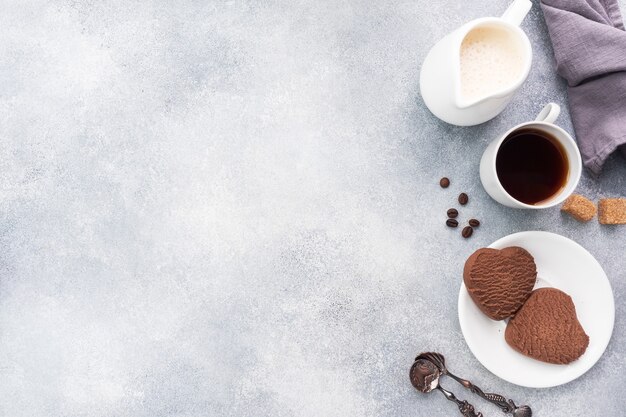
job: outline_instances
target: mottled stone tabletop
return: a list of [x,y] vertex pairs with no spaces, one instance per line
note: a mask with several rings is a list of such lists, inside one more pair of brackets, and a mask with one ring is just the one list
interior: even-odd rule
[[[480,155],[490,140],[514,124],[529,120],[550,100],[565,108],[558,122],[571,133],[564,82],[556,74],[546,28],[537,2],[523,24],[534,49],[534,63],[528,80],[503,114],[483,125],[463,129],[442,123],[429,113],[418,92],[420,64],[433,42],[469,19],[503,12],[506,1],[224,1],[3,1],[0,14],[0,417],[125,416],[454,416],[459,412],[438,393],[423,396],[410,387],[408,369],[416,352],[429,348],[445,353],[453,369],[484,387],[533,406],[536,416],[622,416],[626,376],[626,228],[578,223],[555,209],[532,212],[505,208],[492,201],[482,189],[477,172]],[[616,296],[615,333],[604,355],[588,373],[571,383],[551,389],[528,389],[508,384],[482,367],[469,350],[460,331],[456,307],[465,256],[509,233],[541,229],[570,237],[589,250],[606,270]],[[626,162],[615,156],[597,180],[584,173],[579,190],[592,198],[626,195]],[[469,241],[444,225],[445,213],[461,190],[471,195],[463,214],[484,222]],[[486,416],[503,415],[496,408],[473,399]],[[453,184],[444,192],[437,183],[446,174]],[[470,396],[448,383],[463,399]]]

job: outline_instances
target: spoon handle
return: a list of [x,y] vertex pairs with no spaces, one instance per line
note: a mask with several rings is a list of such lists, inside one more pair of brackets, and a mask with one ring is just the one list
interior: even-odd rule
[[473,384],[469,381],[458,377],[448,371],[446,374],[457,381],[465,387],[469,389],[474,393],[478,395],[499,407],[503,412],[508,413],[513,413],[516,408],[516,406],[512,400],[506,398],[501,395],[493,393],[485,393],[477,386]]
[[461,413],[464,417],[483,417],[481,412],[476,413],[474,407],[469,403],[466,400],[462,401],[456,398],[456,396],[439,385],[438,384],[437,389],[441,391],[448,400],[456,403]]

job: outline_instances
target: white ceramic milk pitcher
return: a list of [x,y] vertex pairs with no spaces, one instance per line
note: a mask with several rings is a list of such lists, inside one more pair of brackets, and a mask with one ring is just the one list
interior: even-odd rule
[[429,52],[422,66],[420,77],[420,86],[421,94],[427,106],[434,115],[448,123],[461,126],[476,125],[490,120],[502,111],[525,80],[530,70],[532,59],[532,51],[528,37],[519,27],[532,5],[531,0],[515,0],[500,18],[492,17],[479,18],[465,24],[436,43]]

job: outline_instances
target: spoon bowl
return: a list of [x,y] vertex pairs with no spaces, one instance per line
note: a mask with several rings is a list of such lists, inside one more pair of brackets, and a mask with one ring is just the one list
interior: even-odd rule
[[442,392],[447,399],[455,403],[463,416],[468,417],[482,417],[482,413],[476,412],[473,406],[465,400],[462,401],[456,398],[456,396],[439,385],[439,380],[441,375],[441,371],[437,365],[428,359],[418,358],[414,362],[410,370],[410,379],[413,386],[419,391],[423,393],[428,393],[436,389]]
[[427,393],[436,389],[439,384],[439,378],[441,373],[438,367],[431,361],[424,359],[417,359],[413,364],[410,371],[410,377],[412,385],[419,391],[423,393]]

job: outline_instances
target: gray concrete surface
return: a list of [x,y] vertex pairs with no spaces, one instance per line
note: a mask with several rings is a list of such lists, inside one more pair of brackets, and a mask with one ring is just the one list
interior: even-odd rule
[[[418,75],[423,57],[434,42],[465,21],[485,15],[499,15],[507,6],[505,1],[297,1],[293,2],[185,1],[4,1],[0,15],[0,417],[112,416],[456,416],[457,410],[437,393],[422,397],[408,384],[408,369],[416,352],[433,348],[446,354],[454,370],[487,388],[532,405],[536,416],[622,416],[625,372],[626,227],[602,227],[595,221],[582,225],[552,209],[534,213],[497,206],[482,190],[477,173],[479,158],[488,141],[511,126],[533,117],[548,100],[565,106],[559,122],[571,133],[564,83],[555,73],[546,28],[537,3],[523,25],[534,47],[534,63],[529,79],[508,108],[497,118],[476,128],[458,128],[439,122],[428,112],[418,93]],[[573,383],[550,389],[528,389],[505,383],[481,366],[467,348],[459,328],[456,305],[464,258],[472,251],[512,232],[547,229],[576,240],[597,257],[611,280],[616,300],[615,332],[607,351],[594,368]],[[626,162],[614,157],[599,180],[584,175],[579,191],[591,197],[626,195]],[[471,240],[464,240],[444,225],[446,211],[461,190],[472,198],[463,214],[484,221]],[[437,183],[443,174],[452,178],[452,188],[442,192]],[[480,404],[485,416],[502,415],[496,408]]]

